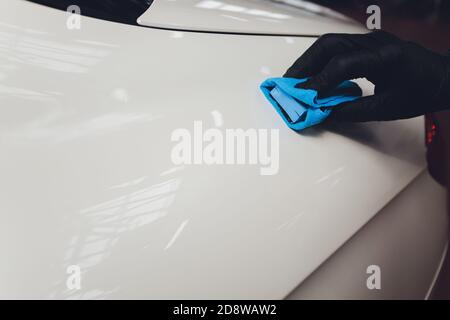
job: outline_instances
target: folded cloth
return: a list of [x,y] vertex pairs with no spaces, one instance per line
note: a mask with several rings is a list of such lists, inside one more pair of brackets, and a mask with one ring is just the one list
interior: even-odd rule
[[268,100],[274,107],[287,125],[294,130],[299,131],[311,126],[318,124],[327,118],[332,111],[333,107],[341,103],[351,101],[361,97],[362,93],[361,88],[355,83],[351,81],[344,81],[326,96],[319,99],[317,96],[317,91],[310,89],[294,88],[298,83],[305,82],[307,78],[303,79],[287,78],[269,78],[261,84],[260,88]]

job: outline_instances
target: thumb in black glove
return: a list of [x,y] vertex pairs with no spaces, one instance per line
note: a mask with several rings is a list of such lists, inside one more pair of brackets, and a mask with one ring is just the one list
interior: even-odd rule
[[321,37],[289,68],[284,77],[302,78],[311,77],[307,82],[297,85],[303,88],[317,90],[320,97],[343,81],[363,77],[375,84],[375,94],[336,106],[329,119],[354,122],[365,121],[404,119],[442,110],[450,106],[450,60],[446,57],[433,52],[413,43],[400,40],[394,36],[382,31],[376,31],[368,34],[327,34]]

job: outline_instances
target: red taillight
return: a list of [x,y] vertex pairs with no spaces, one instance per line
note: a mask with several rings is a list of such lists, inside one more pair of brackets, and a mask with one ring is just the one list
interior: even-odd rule
[[427,146],[431,145],[434,140],[435,137],[437,132],[437,126],[432,116],[433,115],[426,115],[425,118],[425,141]]
[[437,120],[436,114],[430,114],[425,116],[425,141],[427,148],[427,156],[428,168],[429,172],[434,179],[441,184],[444,185],[446,184],[445,173],[446,168],[445,161],[445,153],[444,142],[441,135],[440,130],[440,124]]

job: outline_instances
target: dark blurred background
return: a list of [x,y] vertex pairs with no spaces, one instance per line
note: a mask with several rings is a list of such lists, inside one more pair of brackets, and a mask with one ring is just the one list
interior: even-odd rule
[[[365,25],[369,15],[366,11],[369,5],[379,5],[381,13],[381,29],[392,33],[404,39],[416,42],[432,50],[445,54],[450,54],[450,0],[401,0],[379,1],[355,0],[312,0],[312,2],[325,6],[354,19]],[[437,175],[441,182],[448,186],[450,181],[450,111],[430,115],[437,125],[438,137],[433,146],[429,146],[428,155],[429,166],[434,175]],[[450,299],[450,253],[448,253],[441,275],[431,299]]]
[[314,2],[333,9],[365,24],[367,17],[366,10],[368,6],[374,4],[379,6],[381,10],[381,25],[382,29],[393,33],[405,39],[413,40],[431,49],[441,52],[446,52],[450,47],[450,1],[446,0],[401,0],[379,1],[357,0],[312,0]]

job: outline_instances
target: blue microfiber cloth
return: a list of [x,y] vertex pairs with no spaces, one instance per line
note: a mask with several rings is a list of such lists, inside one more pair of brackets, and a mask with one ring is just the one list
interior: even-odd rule
[[332,107],[344,102],[352,101],[362,96],[361,88],[355,83],[351,81],[344,81],[327,96],[320,99],[317,96],[317,91],[310,89],[294,88],[299,83],[305,82],[307,78],[303,79],[287,78],[269,78],[262,83],[260,87],[265,96],[274,107],[287,125],[294,130],[299,131],[311,126],[318,124],[327,118],[332,111]]

